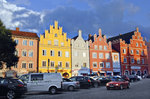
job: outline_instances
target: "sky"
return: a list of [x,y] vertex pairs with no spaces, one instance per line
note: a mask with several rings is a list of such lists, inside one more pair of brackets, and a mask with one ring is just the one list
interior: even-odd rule
[[78,29],[82,30],[82,34],[85,40],[86,39],[88,38],[88,34],[98,34],[98,29],[101,28],[102,32],[102,34],[106,35],[107,38],[115,36],[121,34],[133,31],[139,26],[139,30],[144,38],[145,36],[148,41],[150,38],[150,0],[0,0],[0,18],[6,27],[10,29],[15,30],[16,27],[19,27],[21,31],[35,32],[39,35],[44,33],[45,29],[49,29],[49,26],[54,24],[54,21],[57,20],[59,25],[59,26],[63,27],[63,32],[67,33],[67,37],[71,38],[75,36],[78,35]]

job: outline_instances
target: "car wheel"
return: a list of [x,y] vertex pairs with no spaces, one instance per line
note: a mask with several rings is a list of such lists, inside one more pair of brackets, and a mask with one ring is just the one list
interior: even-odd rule
[[94,86],[96,89],[98,87],[98,83],[95,83]]
[[7,93],[7,99],[14,99],[15,97],[15,92],[13,90],[9,90]]
[[109,86],[108,88],[107,86],[107,90],[110,90]]
[[73,91],[74,90],[74,86],[69,86],[68,89],[69,91]]
[[120,85],[120,90],[124,89],[123,88],[123,85]]
[[130,88],[130,84],[128,84],[127,86],[128,90]]
[[55,94],[57,92],[57,88],[55,87],[51,87],[49,90],[50,94]]

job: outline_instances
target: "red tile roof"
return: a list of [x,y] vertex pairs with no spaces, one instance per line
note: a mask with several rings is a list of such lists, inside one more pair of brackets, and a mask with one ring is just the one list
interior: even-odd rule
[[16,28],[16,30],[11,30],[12,35],[21,36],[29,37],[33,37],[38,38],[37,34],[35,33],[29,32],[19,31],[19,28]]

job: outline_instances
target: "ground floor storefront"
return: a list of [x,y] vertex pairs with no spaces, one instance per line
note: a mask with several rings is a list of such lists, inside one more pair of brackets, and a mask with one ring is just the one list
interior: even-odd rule
[[148,73],[148,66],[122,66],[122,75],[147,75]]

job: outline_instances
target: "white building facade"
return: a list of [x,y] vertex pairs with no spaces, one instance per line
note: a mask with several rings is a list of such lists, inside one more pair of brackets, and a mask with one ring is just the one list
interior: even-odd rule
[[[89,63],[89,46],[88,41],[85,41],[82,37],[82,33],[80,29],[79,31],[78,36],[74,37],[71,41],[72,47],[72,76],[83,75],[85,75],[90,74]],[[85,68],[84,69],[84,70],[81,69]]]

